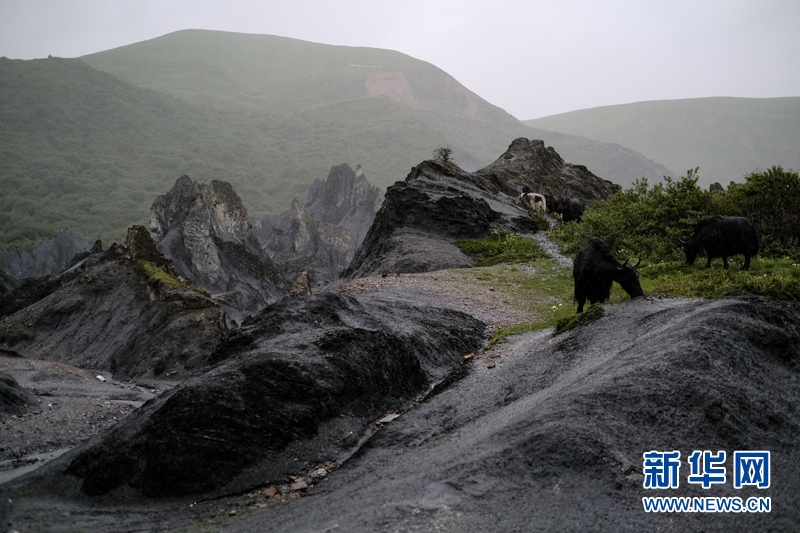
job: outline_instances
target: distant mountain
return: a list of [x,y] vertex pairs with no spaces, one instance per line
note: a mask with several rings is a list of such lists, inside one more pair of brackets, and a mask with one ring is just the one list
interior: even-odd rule
[[[156,39],[82,57],[89,64],[138,86],[180,97],[186,101],[220,109],[239,108],[263,114],[261,128],[280,117],[293,122],[279,146],[264,147],[276,156],[294,141],[302,142],[302,135],[313,137],[314,152],[304,153],[303,161],[317,179],[331,165],[343,160],[362,165],[373,183],[384,188],[405,177],[411,168],[429,157],[435,147],[449,145],[460,168],[471,172],[490,164],[517,137],[542,139],[573,163],[583,164],[600,177],[625,185],[642,176],[655,180],[671,171],[623,146],[544,130],[520,128],[520,122],[503,110],[481,99],[439,68],[395,51],[370,48],[325,45],[281,37],[186,29]],[[325,151],[331,155],[323,160]]]
[[[704,185],[717,182],[727,185],[731,180],[741,182],[744,175],[753,171],[777,165],[797,170],[800,166],[800,97],[762,99],[734,98],[711,98],[644,102],[595,108],[524,121],[529,126],[622,145],[666,166],[682,176],[686,170],[699,166],[700,183]],[[569,158],[571,154],[564,150],[565,157]]]
[[[147,224],[150,204],[183,174],[201,182],[224,181],[233,185],[251,215],[278,214],[296,198],[305,197],[315,179],[325,177],[331,166],[347,162],[362,166],[373,184],[383,189],[404,177],[439,146],[450,146],[460,167],[470,172],[489,164],[517,137],[539,138],[552,145],[571,162],[585,165],[596,175],[625,185],[640,175],[663,175],[662,169],[640,155],[614,145],[528,128],[510,115],[480,98],[437,67],[394,51],[315,44],[287,38],[191,30],[76,59],[12,60],[0,57],[0,246],[33,244],[40,236],[52,238],[61,227],[90,239],[121,240],[130,224]],[[561,144],[575,146],[574,153],[563,149]]]

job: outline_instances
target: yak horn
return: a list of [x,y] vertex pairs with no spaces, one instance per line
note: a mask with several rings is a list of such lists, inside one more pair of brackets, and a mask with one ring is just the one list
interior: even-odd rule
[[629,261],[629,258],[627,258],[623,264],[623,268],[625,265],[626,267]]
[[635,266],[634,264],[634,268],[638,268],[638,267],[641,262],[641,257],[636,264]]
[[687,242],[680,238],[678,238],[678,239],[680,243],[686,245],[684,244],[688,244]]

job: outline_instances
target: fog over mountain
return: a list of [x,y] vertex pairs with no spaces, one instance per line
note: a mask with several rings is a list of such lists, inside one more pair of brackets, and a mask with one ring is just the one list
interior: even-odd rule
[[283,36],[323,44],[396,50],[439,67],[478,95],[523,120],[583,109],[643,101],[724,96],[758,98],[800,96],[800,73],[796,67],[800,48],[800,5],[792,1],[699,2],[680,0],[664,3],[612,0],[602,3],[580,0],[557,2],[514,0],[468,2],[409,0],[401,4],[373,2],[368,0],[271,2],[252,0],[171,0],[159,2],[109,2],[102,0],[69,0],[48,3],[44,10],[39,3],[11,0],[0,3],[0,54],[12,58],[77,57],[144,41],[184,29],[209,29],[239,33]]

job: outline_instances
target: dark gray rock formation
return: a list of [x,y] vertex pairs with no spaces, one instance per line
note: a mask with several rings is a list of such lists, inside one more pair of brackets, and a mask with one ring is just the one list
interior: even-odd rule
[[305,270],[309,274],[313,288],[318,290],[337,278],[352,260],[355,249],[361,244],[383,201],[383,195],[378,188],[369,184],[360,165],[354,170],[347,164],[332,167],[326,182],[316,179],[310,188],[305,207],[295,198],[289,210],[281,214],[261,217],[251,217],[252,230],[262,247],[278,265],[288,279],[293,279]]
[[530,187],[533,192],[558,197],[576,198],[585,205],[592,201],[606,199],[621,187],[592,174],[585,166],[566,163],[552,147],[546,147],[543,141],[520,138],[513,141],[506,152],[494,162],[486,167],[477,171],[476,175],[496,185],[498,189],[507,194],[518,194],[524,186]]
[[363,243],[343,276],[349,278],[371,275],[429,271],[433,270],[474,266],[473,261],[467,257],[452,243],[457,240],[483,237],[500,227],[516,233],[533,233],[538,229],[517,197],[524,187],[528,186],[535,192],[574,197],[584,202],[609,197],[618,187],[595,176],[584,167],[565,163],[552,148],[545,148],[544,143],[521,138],[514,141],[505,154],[492,164],[473,173],[467,173],[454,165],[433,161],[426,161],[413,168],[404,182],[398,182],[387,190],[385,201]]
[[36,395],[31,392],[20,385],[14,377],[6,373],[0,372],[0,413],[12,413],[24,410],[26,407],[33,406],[37,401]]
[[79,367],[106,371],[124,378],[147,376],[179,378],[206,364],[209,357],[227,333],[224,311],[205,294],[176,278],[170,264],[157,250],[145,227],[135,226],[130,229],[126,243],[90,254],[57,276],[28,281],[3,300],[0,324],[0,348],[28,358],[64,362]]
[[451,310],[421,308],[397,297],[372,295],[354,299],[330,293],[276,303],[246,321],[216,353],[219,364],[207,373],[182,384],[149,403],[74,458],[65,472],[80,479],[84,493],[103,494],[126,485],[150,497],[213,492],[217,494],[244,490],[264,481],[284,479],[298,467],[295,444],[304,448],[302,460],[335,462],[355,445],[375,421],[389,411],[410,406],[415,396],[425,394],[459,364],[463,355],[476,350],[485,342],[483,324],[464,314]]
[[56,274],[68,266],[75,256],[88,251],[92,248],[92,244],[84,238],[72,235],[67,229],[61,229],[52,241],[42,237],[33,245],[21,251],[13,247],[0,251],[0,272],[4,272],[8,276],[17,280],[42,277]]
[[182,176],[168,193],[157,198],[151,208],[150,232],[160,252],[172,261],[177,272],[190,280],[195,285],[209,290],[225,307],[229,319],[237,323],[287,293],[289,285],[285,277],[262,249],[251,232],[246,209],[230,184],[215,180],[208,184],[194,182],[187,176]]
[[9,293],[21,283],[14,278],[8,275],[2,270],[0,270],[0,298],[5,298],[8,293]]
[[360,165],[354,170],[346,163],[332,168],[326,181],[316,179],[310,188],[304,210],[316,220],[340,226],[349,229],[355,250],[361,245],[384,198],[379,188],[369,184]]
[[350,231],[343,227],[330,223],[314,220],[295,198],[289,210],[279,215],[252,219],[253,234],[257,237],[264,250],[278,266],[288,279],[294,279],[304,271],[308,273],[312,287],[318,290],[337,278],[339,273],[352,261],[354,249]]

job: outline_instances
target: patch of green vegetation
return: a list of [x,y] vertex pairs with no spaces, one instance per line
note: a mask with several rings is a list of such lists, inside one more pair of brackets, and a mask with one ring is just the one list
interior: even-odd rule
[[761,240],[760,256],[772,258],[791,257],[800,260],[800,176],[797,172],[787,171],[779,167],[773,167],[766,171],[749,173],[741,185],[733,183],[725,190],[707,191],[699,187],[697,169],[690,170],[679,180],[665,178],[663,182],[650,187],[646,179],[638,180],[633,187],[620,191],[605,201],[599,201],[588,206],[580,223],[570,222],[550,231],[549,235],[559,243],[565,253],[573,255],[593,237],[598,237],[605,241],[618,258],[641,258],[649,262],[678,261],[684,260],[683,241],[690,239],[699,220],[708,216],[743,216],[752,222],[757,229]]
[[547,257],[536,242],[532,239],[498,231],[493,235],[484,238],[458,241],[454,243],[463,252],[475,261],[477,267],[491,266],[503,263],[521,263],[539,260]]
[[188,284],[184,284],[179,281],[173,276],[157,265],[149,261],[137,261],[136,267],[140,274],[146,279],[148,284],[153,287],[157,287],[163,285],[176,289],[191,290],[207,298],[211,298],[211,293],[206,289],[198,288]]
[[556,324],[554,333],[557,335],[581,325],[587,324],[598,320],[604,316],[604,310],[601,304],[595,303],[583,312],[570,316],[559,319]]
[[497,296],[498,301],[509,307],[530,314],[534,320],[530,322],[501,327],[492,332],[491,345],[500,342],[507,336],[554,326],[558,319],[574,313],[571,269],[562,267],[547,259],[537,259],[533,262],[513,264],[502,264],[471,269],[458,269],[451,272],[461,277],[467,282],[491,288]]
[[709,269],[701,265],[690,266],[680,262],[670,262],[657,264],[640,268],[640,280],[646,294],[660,294],[674,296],[710,299],[751,294],[765,296],[783,300],[800,301],[800,264],[791,258],[775,259],[753,258],[749,271],[741,271],[736,262],[730,260],[730,267],[727,271],[721,268],[721,260],[716,260]]
[[146,261],[137,261],[137,268],[143,276],[147,279],[147,283],[155,287],[160,285],[164,285],[178,289],[183,289],[188,288],[174,277],[152,262]]
[[[800,301],[800,261],[787,257],[775,260],[756,257],[751,260],[750,271],[740,272],[741,262],[736,259],[729,260],[730,270],[722,270],[721,260],[716,260],[710,269],[704,269],[704,262],[690,266],[678,261],[656,263],[639,267],[640,279],[645,294],[707,299],[746,295],[760,295],[785,300]],[[552,327],[559,333],[597,318],[603,310],[592,310],[593,306],[580,315],[576,313],[576,305],[573,300],[573,284],[571,269],[560,267],[547,260],[539,260],[529,265],[502,265],[475,269],[470,278],[476,283],[493,287],[507,305],[528,311],[536,318],[532,321],[498,328],[493,332],[489,345],[499,343],[509,336]],[[610,304],[628,300],[629,296],[616,283],[612,285]]]
[[665,178],[665,182],[650,187],[646,179],[638,180],[634,186],[614,194],[606,201],[595,202],[586,208],[580,223],[568,222],[549,232],[550,237],[559,242],[565,254],[574,256],[592,237],[598,237],[607,243],[616,257],[642,258],[649,261],[678,260],[684,258],[680,238],[689,239],[697,222],[706,215],[711,214],[712,196],[697,185],[698,177],[696,171],[692,170],[679,180]]
[[15,491],[12,496],[13,499],[20,499],[25,497],[30,496],[34,493],[31,489],[21,489],[16,491]]

